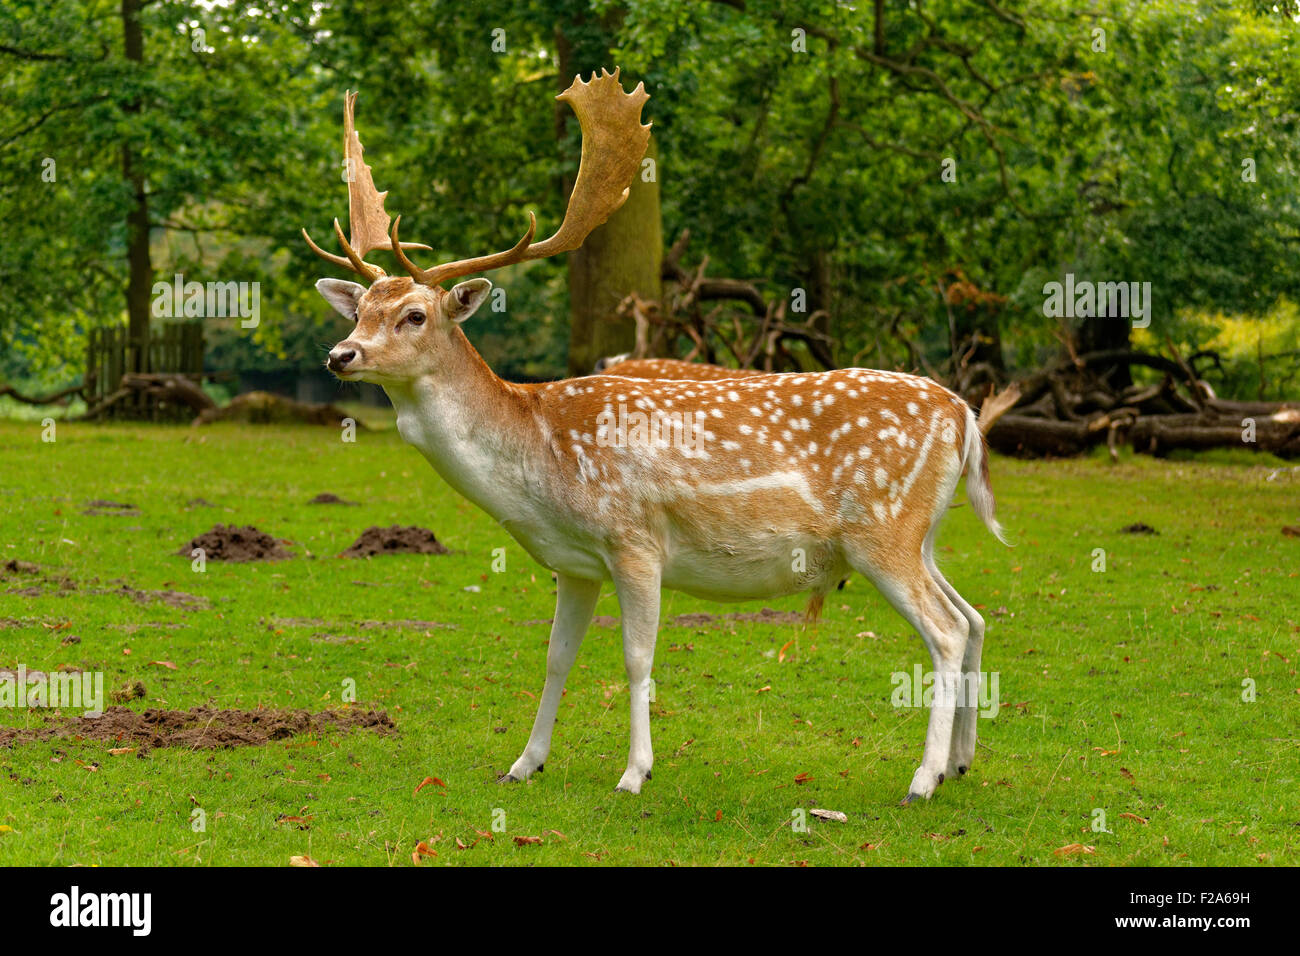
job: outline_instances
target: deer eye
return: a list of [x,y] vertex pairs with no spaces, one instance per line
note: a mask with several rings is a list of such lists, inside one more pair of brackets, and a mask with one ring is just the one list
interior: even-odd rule
[[405,320],[411,324],[417,326],[422,325],[425,321],[425,314],[421,311],[416,310],[408,313],[404,316]]

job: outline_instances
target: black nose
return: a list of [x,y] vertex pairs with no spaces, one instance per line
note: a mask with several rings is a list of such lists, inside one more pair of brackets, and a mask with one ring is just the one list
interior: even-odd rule
[[327,364],[330,370],[336,372],[340,372],[344,370],[348,364],[354,360],[357,354],[355,349],[348,348],[344,349],[336,349],[330,352]]

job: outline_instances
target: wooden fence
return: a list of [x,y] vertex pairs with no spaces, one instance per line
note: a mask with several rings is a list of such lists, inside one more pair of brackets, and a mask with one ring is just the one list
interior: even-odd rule
[[[201,321],[173,322],[151,326],[145,346],[144,363],[140,361],[140,347],[130,340],[125,325],[92,329],[89,336],[83,394],[89,407],[93,409],[120,388],[123,375],[129,372],[162,373],[181,373],[200,381],[203,374],[204,337]],[[183,406],[167,405],[144,393],[137,393],[113,404],[105,413],[107,417],[158,420],[181,420],[187,418],[189,410]]]

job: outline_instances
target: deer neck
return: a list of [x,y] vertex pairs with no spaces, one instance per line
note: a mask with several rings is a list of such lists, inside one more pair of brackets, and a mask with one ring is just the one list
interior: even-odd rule
[[499,378],[485,363],[459,328],[455,328],[438,356],[436,370],[412,382],[383,386],[397,413],[397,427],[404,440],[417,448],[437,471],[458,492],[500,521],[507,519],[525,491],[527,465],[537,431],[520,390]]

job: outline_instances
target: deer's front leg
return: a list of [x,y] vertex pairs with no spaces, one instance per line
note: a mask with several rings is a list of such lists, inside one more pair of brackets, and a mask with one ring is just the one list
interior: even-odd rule
[[653,762],[649,709],[652,667],[659,615],[661,570],[657,560],[649,557],[627,558],[611,569],[621,608],[625,663],[629,681],[630,703],[630,743],[628,765],[616,789],[636,794],[640,792],[643,782],[650,778]]
[[525,750],[499,782],[515,782],[525,780],[535,771],[541,770],[550,750],[553,729],[567,676],[575,660],[592,616],[601,586],[600,582],[574,578],[560,574],[557,583],[557,603],[547,652],[547,674],[537,715]]

